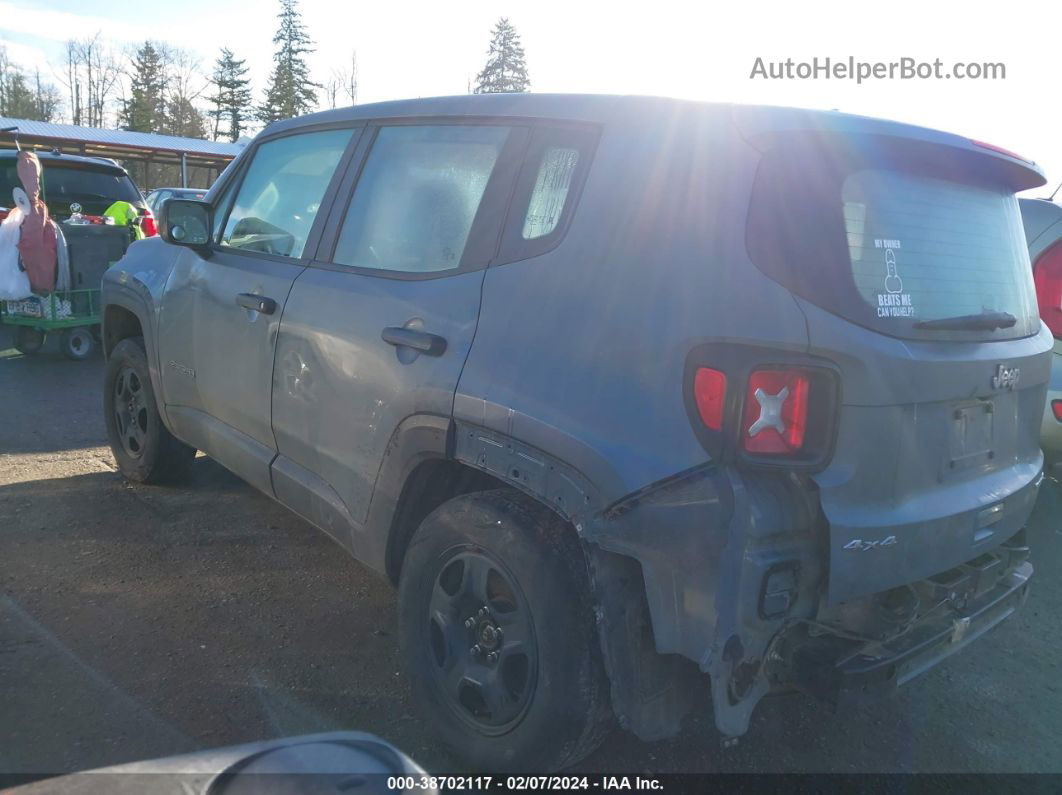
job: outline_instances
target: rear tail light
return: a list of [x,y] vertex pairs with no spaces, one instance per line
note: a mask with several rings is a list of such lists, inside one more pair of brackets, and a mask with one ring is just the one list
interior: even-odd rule
[[763,369],[752,372],[749,378],[741,428],[742,447],[747,452],[759,455],[789,455],[800,452],[804,445],[808,424],[809,375],[803,369]]
[[715,346],[701,359],[705,365],[697,364],[686,370],[686,405],[694,432],[714,460],[737,461],[756,466],[820,468],[830,459],[840,408],[839,378],[833,367],[826,364],[803,364],[804,356],[788,364],[789,356],[763,349],[762,354],[769,361],[777,355],[783,362],[767,364],[748,364],[749,350]]
[[1052,411],[1054,416],[1057,421],[1062,422],[1062,400],[1052,400],[1051,405]]
[[0,208],[0,221],[6,219],[9,214],[10,210],[7,208]]
[[721,431],[723,422],[727,380],[725,373],[718,370],[703,367],[697,369],[694,381],[694,399],[701,420],[708,429],[715,431]]
[[148,237],[157,235],[157,227],[156,222],[150,209],[145,208],[142,212],[141,228],[145,236]]
[[1056,338],[1062,338],[1062,241],[1058,241],[1039,256],[1034,266],[1034,279],[1040,316]]

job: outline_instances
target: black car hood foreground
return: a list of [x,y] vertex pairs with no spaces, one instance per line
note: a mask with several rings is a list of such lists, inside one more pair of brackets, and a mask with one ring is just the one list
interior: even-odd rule
[[369,733],[343,731],[270,740],[103,768],[35,781],[6,791],[20,795],[148,795],[179,792],[189,795],[243,795],[247,793],[300,793],[334,792],[355,789],[360,793],[382,793],[396,791],[387,780],[396,776],[422,776],[425,772],[399,750]]

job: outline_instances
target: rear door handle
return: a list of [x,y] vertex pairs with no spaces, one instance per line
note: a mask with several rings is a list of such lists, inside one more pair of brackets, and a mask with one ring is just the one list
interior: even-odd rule
[[236,304],[247,309],[259,312],[266,315],[271,315],[276,311],[277,305],[276,300],[251,293],[241,293],[236,296]]
[[440,356],[445,352],[447,345],[445,338],[419,330],[402,327],[385,327],[381,334],[381,338],[390,345],[408,347],[430,356]]

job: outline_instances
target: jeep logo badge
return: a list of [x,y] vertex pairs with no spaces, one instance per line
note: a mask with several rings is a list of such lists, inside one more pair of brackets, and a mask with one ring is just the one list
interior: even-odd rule
[[1013,390],[1017,384],[1020,376],[1020,371],[1019,367],[1007,368],[1004,364],[999,364],[996,373],[992,378],[991,383],[992,388],[996,390],[1005,389]]

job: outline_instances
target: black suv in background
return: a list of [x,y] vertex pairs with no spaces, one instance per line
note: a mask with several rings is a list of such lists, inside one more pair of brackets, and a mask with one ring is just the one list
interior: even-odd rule
[[[125,169],[108,159],[39,151],[37,155],[42,165],[42,193],[50,215],[57,221],[61,222],[77,211],[87,216],[101,216],[115,201],[126,201],[136,207],[142,218],[141,228],[147,236],[155,234],[154,217],[144,197]],[[0,150],[0,219],[4,218],[12,205],[12,189],[20,186],[16,168],[16,150]]]

